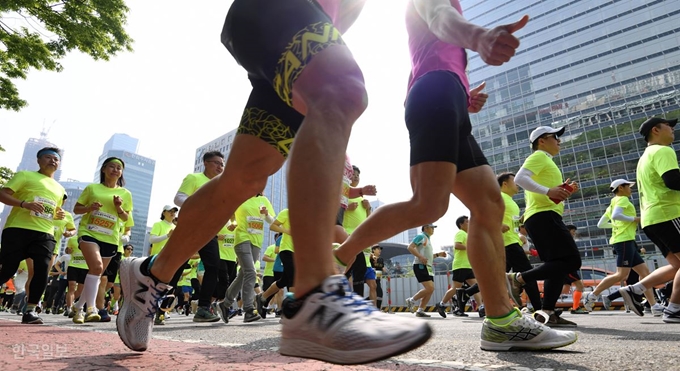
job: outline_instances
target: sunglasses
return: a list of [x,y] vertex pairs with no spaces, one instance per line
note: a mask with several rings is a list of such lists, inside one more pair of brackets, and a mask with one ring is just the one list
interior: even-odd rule
[[224,163],[223,161],[219,161],[213,160],[215,161],[205,161],[211,163],[212,163],[218,166],[224,167]]

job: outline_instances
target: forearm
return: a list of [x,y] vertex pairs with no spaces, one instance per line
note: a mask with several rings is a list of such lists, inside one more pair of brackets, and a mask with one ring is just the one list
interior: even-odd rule
[[621,207],[615,207],[612,213],[611,219],[614,220],[620,221],[631,222],[635,221],[635,217],[628,216],[624,215],[623,210]]
[[441,41],[467,49],[477,51],[477,40],[486,29],[468,22],[458,10],[452,6],[448,0],[437,1],[429,0],[413,0],[416,9],[428,26],[429,30]]
[[269,216],[268,214],[264,216],[265,221],[269,224],[271,225],[273,222],[274,224],[275,218],[270,215]]
[[82,215],[80,214],[85,214],[90,211],[90,207],[78,203],[74,206],[73,213],[75,214]]
[[524,168],[521,168],[517,173],[515,177],[515,183],[521,187],[526,191],[547,195],[549,188],[541,185],[534,181],[531,177],[533,174],[531,171]]
[[609,217],[608,219],[607,215],[603,215],[600,219],[597,224],[597,227],[601,229],[609,229],[613,228],[613,226],[609,221]]
[[0,192],[0,202],[1,202],[6,205],[14,207],[20,206],[21,208],[23,200],[18,199],[12,195],[15,193],[13,192],[7,188],[6,188],[1,191]]
[[158,236],[154,235],[150,235],[149,238],[149,243],[155,244],[156,243],[160,242],[169,238],[170,237],[166,234],[167,235],[160,235]]

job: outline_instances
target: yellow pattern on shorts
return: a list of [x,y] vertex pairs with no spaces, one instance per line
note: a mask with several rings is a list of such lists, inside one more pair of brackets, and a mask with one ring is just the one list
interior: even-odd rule
[[294,134],[290,128],[286,125],[277,117],[264,110],[254,107],[249,107],[244,112],[237,133],[240,134],[247,134],[255,136],[263,140],[277,149],[285,157],[287,157],[293,142]]
[[280,98],[290,106],[293,107],[292,94],[292,86],[294,82],[314,55],[333,45],[344,45],[340,32],[330,23],[324,22],[320,22],[311,25],[300,31],[295,35],[278,61],[273,82],[274,88]]

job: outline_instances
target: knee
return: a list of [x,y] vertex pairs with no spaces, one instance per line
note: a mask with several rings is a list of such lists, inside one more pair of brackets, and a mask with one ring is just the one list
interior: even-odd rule
[[505,205],[501,196],[500,193],[494,193],[492,194],[486,194],[480,195],[478,202],[477,202],[469,206],[471,223],[491,223],[496,224],[501,221],[502,221],[505,209]]
[[103,268],[103,264],[100,262],[98,262],[90,266],[89,264],[88,266],[89,270],[88,272],[89,274],[101,276],[103,273],[104,269]]
[[307,96],[308,113],[315,110],[323,112],[325,115],[332,114],[340,116],[344,116],[347,120],[337,120],[343,124],[351,124],[360,117],[367,107],[368,103],[368,98],[363,79],[359,70],[358,73],[349,73],[349,75],[327,74],[323,81],[313,88]]
[[445,215],[448,209],[449,201],[449,193],[444,197],[438,197],[431,195],[416,194],[411,200],[411,210],[408,211],[412,220],[418,224],[416,225],[424,225],[428,223],[431,223],[439,219]]

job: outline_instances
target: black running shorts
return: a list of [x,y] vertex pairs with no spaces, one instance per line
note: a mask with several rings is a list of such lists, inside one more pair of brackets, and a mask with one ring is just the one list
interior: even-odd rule
[[234,0],[226,18],[221,37],[222,42],[239,64],[247,70],[253,88],[238,129],[238,134],[248,134],[256,136],[273,146],[285,157],[288,155],[295,135],[304,117],[293,109],[293,83],[316,54],[334,45],[345,45],[339,32],[333,25],[330,19],[318,4],[311,0]]
[[468,112],[468,96],[458,76],[448,71],[433,71],[422,76],[414,83],[407,97],[405,112],[405,120],[409,132],[411,149],[410,166],[425,162],[448,162],[456,164],[458,173],[467,169],[489,164],[471,132],[472,128]]

